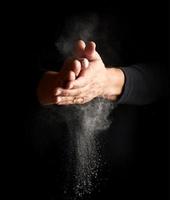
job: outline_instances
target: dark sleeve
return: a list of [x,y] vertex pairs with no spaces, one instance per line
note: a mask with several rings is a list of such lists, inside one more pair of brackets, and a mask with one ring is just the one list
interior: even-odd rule
[[[127,25],[128,28],[124,45],[125,57],[125,61],[122,68],[125,76],[125,83],[123,92],[121,96],[118,101],[119,104],[130,104],[141,105],[153,103],[158,100],[158,101],[163,98],[167,98],[168,88],[168,75],[169,69],[167,60],[168,56],[167,52],[167,43],[168,39],[167,34],[167,16],[165,12],[160,17],[157,13],[159,9],[164,11],[164,7],[159,7],[158,4],[152,14],[150,14],[151,8],[146,8],[139,10],[134,13],[135,18],[131,15],[128,20],[129,25]],[[142,15],[143,11],[145,11],[145,16]]]
[[129,104],[142,105],[151,103],[159,99],[168,95],[168,77],[166,67],[162,64],[137,64],[128,66],[121,68],[124,73],[125,77],[125,83],[124,87],[123,92],[117,103],[120,104]]

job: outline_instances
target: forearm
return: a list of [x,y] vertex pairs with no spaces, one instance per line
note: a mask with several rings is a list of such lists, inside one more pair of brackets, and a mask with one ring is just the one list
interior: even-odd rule
[[166,70],[163,65],[153,64],[138,64],[130,66],[117,68],[107,68],[107,79],[104,98],[115,101],[119,104],[127,104],[142,105],[151,103],[156,100],[160,98],[162,96],[166,96],[167,90],[167,85],[168,79]]
[[151,63],[147,64],[137,64],[129,66],[123,68],[122,66],[121,70],[123,71],[125,78],[125,80],[123,92],[120,99],[119,99],[117,103],[122,104],[127,104],[142,105],[149,104],[157,100],[161,97],[167,95],[167,85],[168,79],[167,75],[166,66],[160,64],[156,64]]

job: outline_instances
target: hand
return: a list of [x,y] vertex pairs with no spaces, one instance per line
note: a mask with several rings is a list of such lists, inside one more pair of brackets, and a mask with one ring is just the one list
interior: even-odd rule
[[113,68],[106,68],[101,58],[95,49],[96,47],[95,43],[93,42],[89,42],[91,43],[88,43],[84,50],[83,55],[84,56],[89,60],[89,65],[87,69],[81,70],[78,78],[73,80],[70,80],[69,83],[73,87],[70,87],[74,89],[68,89],[58,88],[56,95],[58,95],[57,97],[57,101],[59,105],[80,104],[82,104],[90,101],[96,97],[100,96],[111,100],[116,100],[119,95],[121,94],[124,83],[124,76],[123,72],[119,69]]
[[[68,58],[65,62],[60,72],[49,71],[45,73],[39,83],[37,90],[37,94],[39,102],[43,105],[47,105],[54,104],[58,103],[58,98],[56,97],[57,93],[56,94],[57,88],[73,88],[71,81],[75,80],[79,75],[82,70],[87,68],[88,66],[88,60],[84,58],[79,58],[79,60],[76,59],[76,57],[73,58]],[[75,50],[75,55],[81,56],[83,51],[85,47],[85,43],[81,42],[76,43]]]
[[[72,81],[76,79],[76,78],[80,72],[81,68],[84,64],[81,64],[80,61],[71,59],[68,59],[64,64],[64,65],[63,69],[59,72],[49,71],[44,74],[38,85],[37,92],[38,99],[41,104],[43,105],[47,105],[54,104],[58,103],[58,98],[56,97],[58,88],[72,88],[71,84],[70,82],[68,86],[68,81]],[[86,61],[86,65],[85,68],[87,66],[87,62]]]

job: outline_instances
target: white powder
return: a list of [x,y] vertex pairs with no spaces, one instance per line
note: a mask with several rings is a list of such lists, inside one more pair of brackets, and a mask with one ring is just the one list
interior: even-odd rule
[[[91,193],[100,185],[99,173],[102,168],[103,162],[101,155],[101,149],[99,141],[102,131],[106,130],[110,126],[109,114],[112,110],[114,108],[114,104],[108,101],[101,98],[97,98],[92,101],[86,104],[82,105],[60,106],[49,106],[45,107],[36,115],[36,119],[34,119],[34,126],[31,132],[34,136],[34,140],[36,148],[40,153],[41,156],[46,155],[49,149],[55,151],[51,146],[51,144],[61,145],[63,152],[61,156],[56,152],[59,157],[55,157],[55,152],[52,158],[50,154],[49,159],[53,159],[59,161],[61,157],[64,161],[64,166],[61,166],[64,173],[64,178],[62,175],[63,192],[64,198],[70,200],[83,199],[87,199],[86,197],[91,195]],[[56,168],[54,172],[54,177],[59,173]],[[54,193],[58,192],[57,187]],[[64,129],[60,126],[64,126]],[[46,170],[45,173],[49,173]]]
[[99,133],[103,130],[108,129],[110,122],[107,118],[114,105],[108,101],[98,98],[91,102],[82,106],[73,106],[71,116],[67,115],[66,119],[68,127],[70,134],[70,144],[71,152],[70,150],[71,161],[74,161],[74,164],[69,165],[75,169],[72,169],[73,173],[72,179],[73,177],[73,191],[74,199],[78,198],[79,199],[84,196],[92,193],[98,183],[98,173],[102,164],[101,161],[100,149],[100,145],[98,141]]

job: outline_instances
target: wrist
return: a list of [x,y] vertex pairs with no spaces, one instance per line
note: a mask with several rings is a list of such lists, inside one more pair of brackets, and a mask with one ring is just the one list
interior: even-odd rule
[[106,80],[104,88],[104,94],[103,96],[108,99],[116,100],[122,93],[125,81],[125,77],[123,71],[121,69],[117,68],[106,68]]

